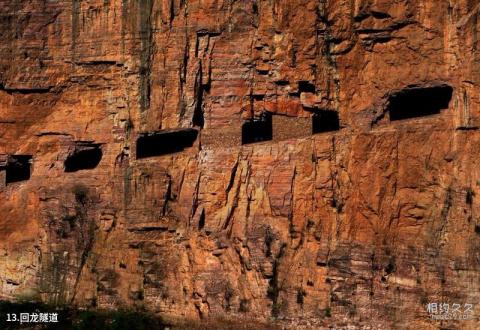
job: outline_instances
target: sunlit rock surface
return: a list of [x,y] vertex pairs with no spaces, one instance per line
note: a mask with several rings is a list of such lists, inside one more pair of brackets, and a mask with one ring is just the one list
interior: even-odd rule
[[[470,0],[274,0],[270,1],[184,0],[62,0],[0,0],[0,299],[26,298],[82,307],[145,309],[172,320],[218,318],[259,320],[293,328],[350,327],[380,329],[479,329],[480,306],[480,55],[478,38],[480,3]],[[427,314],[427,303],[475,304],[474,316],[464,321],[435,321]]]

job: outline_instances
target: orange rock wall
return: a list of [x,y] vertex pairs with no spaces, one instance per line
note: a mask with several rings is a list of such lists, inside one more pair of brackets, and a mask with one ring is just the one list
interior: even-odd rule
[[[270,320],[274,317],[290,327],[351,326],[381,328],[447,328],[474,329],[479,327],[480,303],[480,133],[480,56],[478,40],[480,5],[476,0],[282,0],[260,1],[201,0],[74,0],[70,1],[0,0],[0,158],[13,154],[33,156],[31,179],[0,187],[0,299],[37,298],[49,302],[108,308],[145,308],[167,318],[194,319],[213,317]],[[434,86],[445,83],[454,89],[449,106],[436,115],[398,121],[388,120],[388,96],[409,86]],[[136,160],[136,139],[142,132],[194,127],[200,132],[193,146],[174,154]],[[274,115],[274,122],[291,123],[270,142],[241,145],[241,123],[266,111]],[[64,162],[75,149],[76,140],[100,144],[104,155],[96,168],[65,173]],[[476,318],[465,321],[432,321],[424,305],[439,301],[476,304]],[[318,108],[339,112],[341,130],[312,135],[304,124]]]

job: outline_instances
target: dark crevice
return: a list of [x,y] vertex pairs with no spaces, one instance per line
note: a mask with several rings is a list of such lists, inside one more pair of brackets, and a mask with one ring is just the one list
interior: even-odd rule
[[79,34],[79,29],[81,6],[80,0],[72,0],[72,4],[71,25],[71,52],[72,62],[75,62],[75,59],[76,45]]
[[272,128],[272,115],[269,113],[263,113],[260,118],[251,120],[246,122],[242,126],[242,144],[248,144],[257,142],[268,141],[272,140],[273,133]]
[[372,50],[374,45],[377,44],[382,44],[390,42],[393,39],[389,34],[385,35],[381,33],[378,34],[374,34],[362,40],[362,45],[367,48],[366,49],[370,51]]
[[384,28],[360,28],[356,29],[356,32],[362,34],[369,34],[383,32],[393,32],[401,29],[409,25],[414,23],[415,22],[408,20],[404,20],[406,21],[402,21],[396,22],[389,26]]
[[145,111],[149,108],[150,104],[151,83],[150,80],[153,43],[151,22],[151,18],[153,1],[151,0],[139,1],[139,11],[140,27],[139,32],[141,44],[139,76],[140,76],[139,83],[140,105],[141,111]]
[[201,29],[196,32],[197,34],[197,36],[208,36],[213,37],[221,35],[221,32],[215,31],[210,31],[206,29]]
[[278,80],[274,81],[275,84],[279,86],[285,86],[289,85],[289,81],[287,80]]
[[201,80],[202,74],[202,70],[200,69],[197,79],[196,84],[196,96],[194,112],[193,116],[192,121],[193,126],[203,128],[205,120],[204,121],[203,101],[204,87]]
[[371,11],[371,14],[374,18],[379,19],[383,19],[392,18],[390,17],[392,16],[387,13],[375,11]]
[[146,227],[136,228],[133,230],[130,231],[137,232],[153,232],[158,231],[163,232],[168,230],[168,228],[163,227],[159,226],[155,227],[156,226],[144,226]]
[[226,189],[227,194],[228,194],[233,186],[235,179],[238,167],[238,162],[236,162],[231,171],[230,179],[228,185]]
[[369,12],[365,11],[367,10],[362,10],[354,19],[357,23],[361,22],[370,16],[375,18],[376,19],[386,19],[391,18],[393,17],[389,14],[385,12],[383,12],[372,10]]
[[169,15],[170,14],[169,20],[170,26],[171,28],[174,19],[175,17],[175,2],[172,0],[170,0],[170,6],[169,6],[170,11]]
[[259,14],[259,10],[258,5],[255,1],[252,5],[252,11],[254,15],[258,15]]
[[396,264],[395,261],[396,261],[394,256],[391,256],[387,265],[384,269],[385,274],[389,275],[394,272],[395,272],[396,268]]
[[79,62],[75,63],[75,64],[83,66],[112,66],[117,65],[121,66],[122,64],[115,61],[103,60],[94,60],[92,61]]
[[282,311],[283,307],[283,304],[278,302],[280,294],[282,290],[281,283],[279,283],[279,269],[281,258],[285,255],[286,244],[283,242],[278,253],[274,258],[273,262],[272,275],[269,281],[269,285],[267,289],[267,297],[272,301],[271,314],[276,319]]
[[138,159],[169,154],[183,151],[186,148],[193,146],[198,134],[197,130],[190,128],[186,129],[181,129],[146,133],[139,136],[136,143],[136,158]]
[[325,132],[338,131],[340,128],[340,122],[338,112],[331,110],[316,110],[312,117],[312,134],[322,133]]
[[46,136],[71,136],[71,134],[66,133],[62,132],[47,131],[41,132],[37,134],[34,134],[39,137]]
[[358,23],[359,23],[371,16],[367,13],[368,12],[363,11],[358,14],[358,15],[354,17],[354,21]]
[[202,230],[205,226],[205,212],[206,211],[202,210],[200,216],[198,226],[198,230]]
[[426,87],[413,87],[404,89],[394,93],[389,96],[388,101],[387,110],[390,114],[390,120],[393,121],[439,114],[444,109],[448,108],[453,92],[453,88],[447,85],[440,85],[442,86]]
[[475,196],[475,192],[470,188],[468,188],[466,194],[466,204],[471,205],[473,204],[473,201]]
[[87,143],[77,143],[73,151],[68,156],[64,163],[65,172],[75,172],[80,170],[84,170],[93,169],[97,167],[100,162],[102,158],[103,154],[102,150],[99,144]]
[[52,91],[52,87],[48,86],[49,87],[41,87],[23,88],[19,88],[7,87],[0,83],[0,90],[4,91],[9,94],[41,94],[48,93]]
[[298,46],[294,45],[293,46],[291,52],[291,67],[296,67],[297,62],[297,58]]
[[391,28],[387,27],[388,28],[362,28],[356,29],[356,33],[357,32],[360,34],[374,34],[383,33],[392,32]]
[[6,176],[5,181],[6,185],[17,182],[29,180],[31,175],[31,165],[32,155],[13,155],[9,157],[5,170],[6,170]]
[[169,201],[171,201],[173,200],[172,195],[172,182],[170,177],[169,179],[167,189],[164,196],[164,203],[162,211],[162,215],[164,216],[167,214]]
[[270,71],[271,70],[260,69],[256,69],[256,70],[259,76],[260,75],[268,75]]

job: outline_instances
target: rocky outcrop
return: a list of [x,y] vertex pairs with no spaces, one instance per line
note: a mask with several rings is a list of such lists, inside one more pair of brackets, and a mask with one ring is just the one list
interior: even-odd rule
[[[21,1],[1,0],[0,5],[0,199],[0,299],[26,298],[84,307],[145,309],[172,320],[220,318],[234,320],[246,318],[297,328],[346,327],[368,328],[475,329],[479,326],[480,271],[479,128],[480,122],[478,28],[479,7],[476,1],[390,0],[160,1],[115,0]],[[429,303],[475,304],[473,316],[465,320],[432,320],[425,307]]]

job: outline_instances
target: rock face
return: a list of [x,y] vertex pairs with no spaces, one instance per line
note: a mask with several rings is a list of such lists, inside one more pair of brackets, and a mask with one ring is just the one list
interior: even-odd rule
[[[476,0],[286,0],[257,1],[207,0],[71,0],[0,0],[0,297],[4,299],[26,298],[85,307],[146,309],[170,319],[245,318],[282,324],[294,328],[351,326],[360,328],[479,329],[480,306],[480,54],[478,41],[480,5]],[[426,310],[427,303],[473,304],[473,313],[465,320],[433,320]]]

